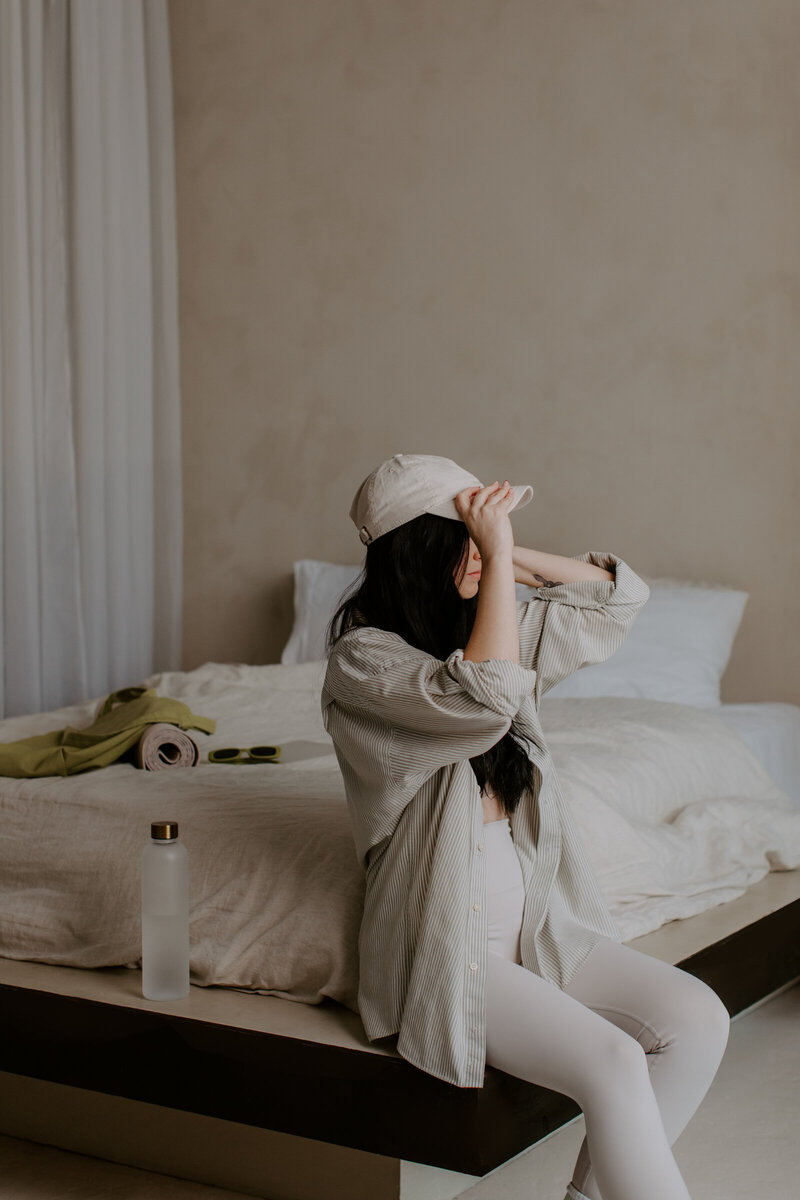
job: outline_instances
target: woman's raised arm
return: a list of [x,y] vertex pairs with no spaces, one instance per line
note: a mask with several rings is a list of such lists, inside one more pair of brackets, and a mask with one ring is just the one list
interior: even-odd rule
[[583,580],[603,580],[613,582],[615,577],[611,572],[593,564],[581,562],[575,559],[533,550],[514,545],[512,551],[515,581],[526,586],[537,587],[550,587]]
[[573,558],[555,560],[565,564],[563,575],[539,587],[530,600],[517,604],[521,667],[538,671],[538,681],[535,693],[537,706],[541,696],[574,671],[586,666],[606,661],[624,641],[637,615],[649,597],[649,586],[618,555],[590,551]]

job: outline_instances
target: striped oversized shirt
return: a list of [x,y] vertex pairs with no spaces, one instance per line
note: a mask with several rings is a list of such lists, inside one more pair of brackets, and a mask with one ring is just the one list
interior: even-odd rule
[[648,585],[615,554],[588,552],[573,559],[610,570],[615,580],[584,580],[540,588],[532,599],[517,604],[521,663],[501,659],[473,662],[458,648],[443,661],[408,644],[401,636],[373,627],[352,628],[331,648],[321,698],[322,714],[342,772],[357,856],[367,879],[359,939],[359,1010],[369,1041],[398,1034],[397,1051],[418,1068],[460,1087],[483,1087],[485,1067],[485,985],[487,958],[486,873],[482,799],[469,759],[492,748],[512,725],[528,738],[535,778],[509,819],[526,889],[520,941],[522,966],[564,989],[601,936],[621,941],[559,784],[537,715],[541,696],[576,669],[607,660],[621,645],[649,594]]

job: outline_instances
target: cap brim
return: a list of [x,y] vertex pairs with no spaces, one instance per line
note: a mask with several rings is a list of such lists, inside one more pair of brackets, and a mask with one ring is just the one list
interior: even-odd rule
[[[513,512],[526,505],[532,500],[534,491],[531,485],[511,485],[514,501],[509,512]],[[455,498],[436,505],[428,507],[427,512],[457,520],[462,520],[455,504]]]
[[531,485],[511,485],[515,496],[515,501],[510,511],[514,511],[519,508],[526,506],[532,500],[534,492]]

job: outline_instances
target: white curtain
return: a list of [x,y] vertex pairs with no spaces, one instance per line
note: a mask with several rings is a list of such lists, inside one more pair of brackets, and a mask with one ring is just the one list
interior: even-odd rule
[[180,668],[182,541],[176,251],[171,75],[166,0],[0,0],[0,598],[0,716],[37,712],[91,698],[140,681],[155,670]]

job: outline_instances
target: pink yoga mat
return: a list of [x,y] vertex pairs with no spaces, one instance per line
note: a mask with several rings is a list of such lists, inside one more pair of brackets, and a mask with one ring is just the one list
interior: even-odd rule
[[199,754],[198,747],[191,737],[177,726],[165,723],[150,725],[140,739],[135,754],[136,765],[141,769],[156,770],[196,766]]

